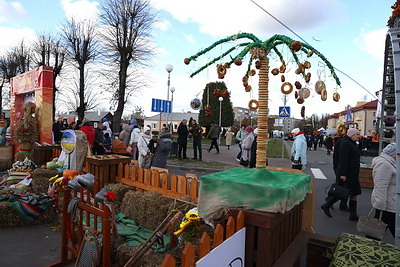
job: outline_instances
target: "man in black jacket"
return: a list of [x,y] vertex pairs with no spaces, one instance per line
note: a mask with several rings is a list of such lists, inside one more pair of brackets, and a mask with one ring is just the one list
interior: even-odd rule
[[178,137],[177,141],[178,145],[178,159],[182,159],[182,152],[183,154],[183,159],[187,159],[187,139],[189,132],[187,125],[187,120],[185,119],[183,119],[179,125],[178,128],[177,133],[178,131]]
[[197,120],[192,120],[191,125],[189,129],[189,134],[192,136],[193,140],[193,145],[194,155],[193,159],[196,160],[197,158],[197,151],[198,149],[199,158],[200,162],[202,160],[202,156],[201,143],[203,129],[202,128],[196,121]]

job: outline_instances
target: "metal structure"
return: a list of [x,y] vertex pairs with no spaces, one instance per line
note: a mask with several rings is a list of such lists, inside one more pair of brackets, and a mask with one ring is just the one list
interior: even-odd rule
[[[396,111],[400,109],[400,18],[396,17],[392,27],[391,26],[388,32],[386,41],[385,58],[385,66],[384,73],[386,74],[384,77],[384,83],[383,92],[391,88],[395,97],[395,107]],[[396,246],[400,246],[400,221],[399,217],[400,213],[400,174],[398,171],[397,176],[396,191],[397,195],[396,204],[396,219],[395,242]],[[400,145],[400,136],[396,134],[395,138],[397,145],[397,156],[400,155],[399,143]],[[394,74],[394,86],[390,87],[391,83],[385,79],[390,77],[391,70]],[[396,114],[396,128],[395,126],[396,133],[400,132],[400,119]],[[396,169],[400,171],[400,160],[396,160]],[[389,37],[392,42],[389,44]]]

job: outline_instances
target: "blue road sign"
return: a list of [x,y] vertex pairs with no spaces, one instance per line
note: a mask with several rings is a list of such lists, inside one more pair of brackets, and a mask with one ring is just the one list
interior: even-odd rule
[[284,118],[286,117],[290,117],[290,107],[288,106],[280,106],[279,109],[279,113],[278,117]]
[[171,101],[166,100],[156,99],[153,98],[152,100],[152,104],[151,111],[153,112],[170,113],[171,113],[171,109],[172,105]]

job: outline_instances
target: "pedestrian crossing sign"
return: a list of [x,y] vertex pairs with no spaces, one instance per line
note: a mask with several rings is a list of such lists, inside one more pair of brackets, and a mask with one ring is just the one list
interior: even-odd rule
[[290,107],[288,106],[280,106],[279,109],[279,113],[278,117],[284,118],[286,117],[290,117]]

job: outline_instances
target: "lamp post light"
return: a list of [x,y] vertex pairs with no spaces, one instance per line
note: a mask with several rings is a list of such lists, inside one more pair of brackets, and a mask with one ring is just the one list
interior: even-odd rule
[[[170,89],[171,93],[171,115],[173,111],[173,94],[175,90],[175,87],[171,87]],[[173,132],[173,116],[171,116],[171,125],[170,123],[171,127],[170,126],[171,130],[170,128],[171,132],[172,134]]]
[[[170,74],[173,70],[173,66],[171,64],[167,64],[165,67],[165,69],[168,73],[167,90],[167,101],[169,101],[169,97],[170,85]],[[168,126],[168,113],[166,113],[166,123]],[[161,129],[161,124],[160,126],[160,131]],[[161,118],[161,113],[160,116]]]
[[221,109],[222,105],[223,97],[219,97],[218,99],[220,103],[219,112],[219,125],[221,128]]

